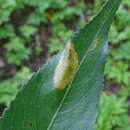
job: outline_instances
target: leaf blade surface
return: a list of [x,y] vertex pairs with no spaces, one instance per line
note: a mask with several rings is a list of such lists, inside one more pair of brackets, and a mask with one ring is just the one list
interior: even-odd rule
[[59,90],[54,87],[53,78],[55,69],[59,61],[60,57],[60,53],[54,57],[46,64],[35,74],[32,77],[28,82],[24,84],[22,89],[17,95],[15,100],[11,104],[9,108],[5,113],[3,118],[0,121],[0,130],[92,130],[95,120],[100,94],[102,87],[103,78],[103,74],[105,59],[106,52],[107,36],[112,20],[119,5],[121,0],[109,0],[103,8],[95,18],[88,24],[72,37],[70,40],[74,45],[75,50],[79,58],[79,65],[73,78],[69,85],[63,90]]

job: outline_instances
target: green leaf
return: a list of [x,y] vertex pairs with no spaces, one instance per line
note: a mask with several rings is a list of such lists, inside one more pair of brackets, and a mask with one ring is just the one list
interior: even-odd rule
[[0,86],[0,104],[6,104],[4,105],[8,106],[11,100],[14,99],[15,95],[16,95],[17,91],[19,88],[18,88],[22,80],[23,81],[26,79],[28,79],[28,77],[31,77],[31,72],[29,68],[23,67],[22,69],[15,74],[15,76],[5,81],[1,81]]
[[17,65],[20,65],[22,61],[22,60],[27,59],[28,59],[30,54],[31,54],[31,52],[30,48],[25,47],[24,43],[25,45],[25,43],[24,39],[21,39],[21,38],[17,36],[18,37],[12,37],[8,43],[4,45],[6,46],[5,47],[6,51],[5,56],[8,62],[9,63]]
[[24,37],[28,38],[34,34],[37,30],[36,27],[28,25],[23,25],[20,29],[21,32]]
[[79,64],[71,82],[67,85],[65,89],[61,90],[55,88],[53,79],[55,70],[56,67],[60,58],[60,53],[47,62],[36,74],[34,74],[30,80],[24,84],[22,89],[17,95],[15,100],[11,102],[9,109],[5,112],[3,117],[0,122],[0,130],[93,130],[99,99],[100,94],[102,87],[103,76],[104,66],[106,51],[107,36],[112,20],[119,5],[121,0],[109,0],[104,7],[100,12],[92,21],[79,31],[69,40],[73,43],[74,47],[79,59]]

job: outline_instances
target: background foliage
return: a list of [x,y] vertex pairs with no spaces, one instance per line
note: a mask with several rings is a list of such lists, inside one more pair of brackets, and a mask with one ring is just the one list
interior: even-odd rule
[[[58,0],[55,3],[54,0],[49,0],[45,1],[41,0],[33,1],[35,0],[0,0],[0,99],[1,107],[9,105],[10,101],[15,95],[19,85],[23,80],[28,78],[31,76],[32,72],[37,70],[46,60],[48,58],[57,52],[61,48],[63,47],[66,40],[72,34],[72,30],[76,30],[78,25],[79,28],[87,21],[91,19],[91,17],[97,13],[104,2],[103,0]],[[110,45],[109,53],[105,70],[105,87],[101,99],[99,112],[97,118],[96,130],[130,130],[130,50],[130,0],[124,0],[118,12],[110,31],[109,37]]]

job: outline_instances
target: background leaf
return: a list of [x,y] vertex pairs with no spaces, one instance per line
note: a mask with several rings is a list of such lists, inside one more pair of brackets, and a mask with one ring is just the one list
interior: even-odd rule
[[71,39],[71,41],[74,45],[79,58],[79,65],[71,83],[67,86],[65,90],[59,90],[55,89],[53,82],[54,71],[60,58],[59,54],[50,60],[35,74],[32,77],[28,82],[23,85],[21,91],[17,95],[15,100],[11,104],[9,108],[5,113],[3,118],[0,121],[0,130],[38,130],[66,130],[64,129],[71,130],[86,130],[84,129],[92,130],[95,121],[95,117],[99,100],[99,96],[101,91],[102,86],[104,65],[106,50],[107,34],[111,24],[113,16],[114,16],[117,9],[120,3],[120,0],[109,0],[99,14],[88,24],[74,35]]

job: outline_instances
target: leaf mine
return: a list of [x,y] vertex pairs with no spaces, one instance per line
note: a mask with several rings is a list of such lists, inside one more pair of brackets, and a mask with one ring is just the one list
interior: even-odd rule
[[78,65],[78,56],[74,48],[74,44],[70,42],[68,42],[65,48],[62,53],[58,64],[55,70],[54,76],[53,81],[54,79],[54,86],[58,89],[64,89],[65,87],[71,80]]

